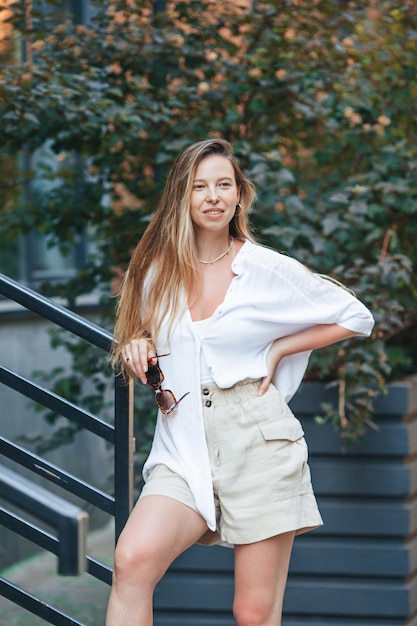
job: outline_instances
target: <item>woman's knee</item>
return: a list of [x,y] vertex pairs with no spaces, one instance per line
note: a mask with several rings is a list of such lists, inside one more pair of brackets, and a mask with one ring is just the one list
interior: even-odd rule
[[281,615],[277,615],[277,610],[276,603],[270,598],[264,596],[264,593],[256,596],[248,595],[241,597],[235,597],[233,608],[233,614],[238,626],[267,626],[272,623],[275,626],[280,626],[281,622]]
[[155,586],[162,577],[166,570],[167,566],[163,561],[158,554],[158,550],[152,545],[141,542],[132,543],[120,541],[116,547],[114,558],[114,573],[113,571],[114,582],[130,581],[142,586]]

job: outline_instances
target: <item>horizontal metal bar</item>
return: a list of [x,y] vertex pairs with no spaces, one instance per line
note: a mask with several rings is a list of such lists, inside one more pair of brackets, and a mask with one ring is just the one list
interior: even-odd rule
[[0,382],[20,393],[25,396],[80,425],[111,443],[114,443],[114,426],[109,424],[98,418],[91,413],[83,410],[74,404],[58,395],[38,385],[0,365]]
[[24,307],[55,323],[82,338],[108,352],[110,350],[112,339],[111,333],[63,306],[58,304],[38,293],[26,286],[22,286],[17,282],[1,273],[0,275],[0,294],[5,296],[20,304]]
[[[59,540],[51,534],[44,530],[36,526],[32,522],[28,522],[15,513],[9,511],[3,507],[0,507],[0,525],[16,533],[34,543],[41,548],[57,556],[59,553]],[[111,586],[113,569],[109,566],[86,554],[87,572],[94,577],[107,585]]]
[[83,623],[54,608],[38,598],[20,588],[2,577],[0,577],[0,594],[14,603],[43,619],[47,622],[56,626],[85,626]]
[[58,539],[51,534],[35,525],[33,522],[28,522],[18,515],[8,510],[2,506],[0,509],[0,525],[5,527],[53,554],[58,555],[59,543]]
[[91,557],[87,555],[87,569],[88,573],[105,583],[111,586],[112,582],[112,568]]
[[0,464],[0,495],[5,499],[41,519],[45,522],[49,524],[57,525],[56,519],[73,518],[78,517],[83,511],[77,506],[30,480],[20,475],[16,472],[5,466]]
[[115,504],[115,499],[106,493],[88,484],[69,473],[62,470],[55,465],[47,462],[41,457],[29,452],[3,437],[0,437],[0,453],[17,463],[31,470],[64,489],[83,499],[104,511],[114,516]]

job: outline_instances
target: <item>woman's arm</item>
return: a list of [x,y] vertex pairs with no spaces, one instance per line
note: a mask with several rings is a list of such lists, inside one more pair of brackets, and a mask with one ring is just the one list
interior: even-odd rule
[[318,349],[349,338],[359,334],[344,328],[337,324],[323,324],[311,327],[298,333],[277,339],[272,345],[267,356],[267,363],[268,373],[262,380],[258,389],[259,395],[263,395],[266,391],[274,376],[277,368],[282,358],[296,353]]

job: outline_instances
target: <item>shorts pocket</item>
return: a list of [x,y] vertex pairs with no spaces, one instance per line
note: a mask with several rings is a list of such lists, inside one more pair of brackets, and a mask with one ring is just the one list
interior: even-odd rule
[[308,465],[308,451],[304,438],[304,434],[301,424],[296,417],[288,417],[257,424],[264,440],[264,459],[268,470],[268,474],[275,500],[282,500],[298,496],[311,489]]
[[277,419],[258,424],[263,436],[266,441],[273,440],[281,440],[296,441],[304,436],[304,433],[300,421],[294,417],[290,417],[286,418]]

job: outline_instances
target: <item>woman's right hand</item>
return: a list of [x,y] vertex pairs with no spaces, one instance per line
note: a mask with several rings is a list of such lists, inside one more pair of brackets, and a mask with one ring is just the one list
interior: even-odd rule
[[125,364],[132,374],[136,375],[144,385],[147,382],[146,375],[148,368],[148,362],[154,360],[156,364],[156,351],[152,341],[150,339],[142,338],[132,340],[122,349],[122,356]]

